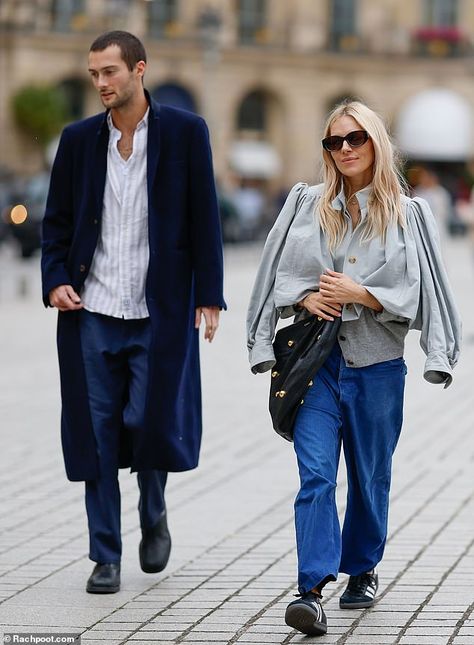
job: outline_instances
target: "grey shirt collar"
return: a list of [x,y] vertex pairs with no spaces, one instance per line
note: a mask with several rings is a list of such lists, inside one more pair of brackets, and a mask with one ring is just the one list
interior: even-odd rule
[[[354,195],[358,201],[361,214],[361,221],[366,217],[367,213],[367,207],[368,201],[372,191],[372,183],[358,191]],[[341,182],[341,186],[340,190],[338,194],[332,202],[332,207],[336,210],[341,210],[346,216],[346,200],[344,190],[343,182]]]

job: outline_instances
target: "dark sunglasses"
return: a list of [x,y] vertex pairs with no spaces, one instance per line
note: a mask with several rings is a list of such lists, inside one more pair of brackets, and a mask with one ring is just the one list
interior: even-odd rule
[[329,136],[322,140],[322,145],[324,149],[330,152],[338,151],[342,148],[344,141],[347,141],[351,148],[359,147],[365,144],[369,138],[368,132],[364,130],[358,130],[348,133],[345,137],[339,136]]

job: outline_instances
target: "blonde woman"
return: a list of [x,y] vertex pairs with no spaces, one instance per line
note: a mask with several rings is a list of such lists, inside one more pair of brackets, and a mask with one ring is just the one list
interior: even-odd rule
[[[265,246],[248,313],[248,345],[253,373],[270,370],[275,360],[271,344],[279,316],[316,314],[328,321],[342,318],[338,338],[328,359],[310,383],[294,425],[293,437],[300,478],[300,488],[295,503],[299,598],[288,605],[285,616],[286,624],[308,635],[319,635],[327,632],[327,620],[321,604],[322,588],[342,572],[350,576],[339,603],[342,608],[364,608],[373,605],[378,587],[377,566],[383,555],[386,540],[392,456],[401,432],[406,365],[403,357],[405,336],[411,327],[421,330],[420,343],[427,356],[424,375],[429,382],[449,385],[459,352],[460,322],[439,251],[438,235],[432,213],[424,200],[405,197],[389,135],[380,117],[360,101],[338,105],[329,116],[322,141],[324,183],[313,187],[298,183],[290,193]],[[341,533],[335,499],[336,480],[341,444],[347,468],[348,495],[343,527]]]

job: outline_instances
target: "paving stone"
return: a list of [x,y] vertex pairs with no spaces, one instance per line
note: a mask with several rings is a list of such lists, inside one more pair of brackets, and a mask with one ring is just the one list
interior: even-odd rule
[[168,632],[143,629],[133,634],[128,638],[128,642],[143,641],[148,641],[152,642],[159,641],[166,641],[171,642],[175,640],[182,632],[178,631],[172,632],[173,631]]
[[417,635],[411,635],[407,636],[403,636],[398,643],[401,645],[417,645],[421,644],[426,645],[447,645],[447,640],[446,636],[440,636],[440,637],[429,635],[431,636]]
[[[227,287],[230,306],[212,346],[202,345],[203,396],[205,424],[201,464],[198,470],[169,476],[167,499],[174,550],[166,572],[152,577],[139,572],[137,554],[139,538],[136,477],[121,472],[123,544],[122,591],[108,596],[87,595],[83,589],[90,570],[82,484],[66,483],[59,444],[59,389],[55,350],[55,316],[38,305],[39,279],[37,258],[29,266],[17,264],[0,249],[0,276],[27,272],[32,289],[27,299],[9,298],[8,307],[0,307],[0,329],[9,342],[2,345],[2,360],[10,369],[0,371],[2,402],[0,470],[0,623],[11,631],[84,631],[83,645],[120,644],[125,638],[136,645],[168,645],[185,634],[184,642],[222,645],[239,632],[238,643],[305,643],[309,640],[284,625],[284,611],[297,589],[292,504],[299,483],[292,449],[272,432],[266,407],[268,378],[250,375],[242,335],[247,301],[259,254],[259,246],[227,248]],[[463,504],[474,489],[471,464],[473,415],[471,366],[474,361],[474,343],[465,343],[453,385],[445,392],[421,380],[424,358],[418,347],[418,334],[409,334],[406,357],[409,368],[406,393],[405,425],[394,460],[390,529],[384,561],[380,565],[380,600],[371,611],[340,611],[337,603],[348,576],[327,587],[325,602],[330,632],[318,642],[369,645],[391,643],[401,630],[407,629],[399,645],[445,645],[465,614],[474,584],[474,557],[468,549],[471,540],[473,505]],[[471,258],[461,240],[448,240],[448,266],[458,295],[466,333],[474,335],[473,284],[465,276]],[[466,620],[451,645],[470,645],[474,642],[473,623]],[[337,491],[342,510],[347,489],[342,467]],[[229,388],[229,364],[233,383]]]
[[369,645],[373,644],[380,645],[387,643],[393,644],[394,640],[393,635],[387,634],[381,634],[373,635],[361,634],[359,635],[351,635],[347,638],[346,643],[350,645]]
[[125,640],[130,636],[130,632],[126,631],[122,631],[116,630],[113,631],[109,630],[92,630],[94,631],[89,631],[81,635],[81,644],[86,640],[90,639],[100,641],[108,641],[106,642],[114,641],[121,642]]

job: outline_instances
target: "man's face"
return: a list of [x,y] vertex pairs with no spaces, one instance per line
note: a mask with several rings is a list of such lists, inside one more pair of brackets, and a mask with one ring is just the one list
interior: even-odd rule
[[98,91],[104,107],[109,108],[121,108],[128,104],[142,88],[142,79],[145,67],[145,63],[141,61],[137,63],[134,69],[130,71],[121,56],[121,49],[116,45],[112,45],[101,51],[93,51],[89,53],[89,60],[88,69],[94,85]]

